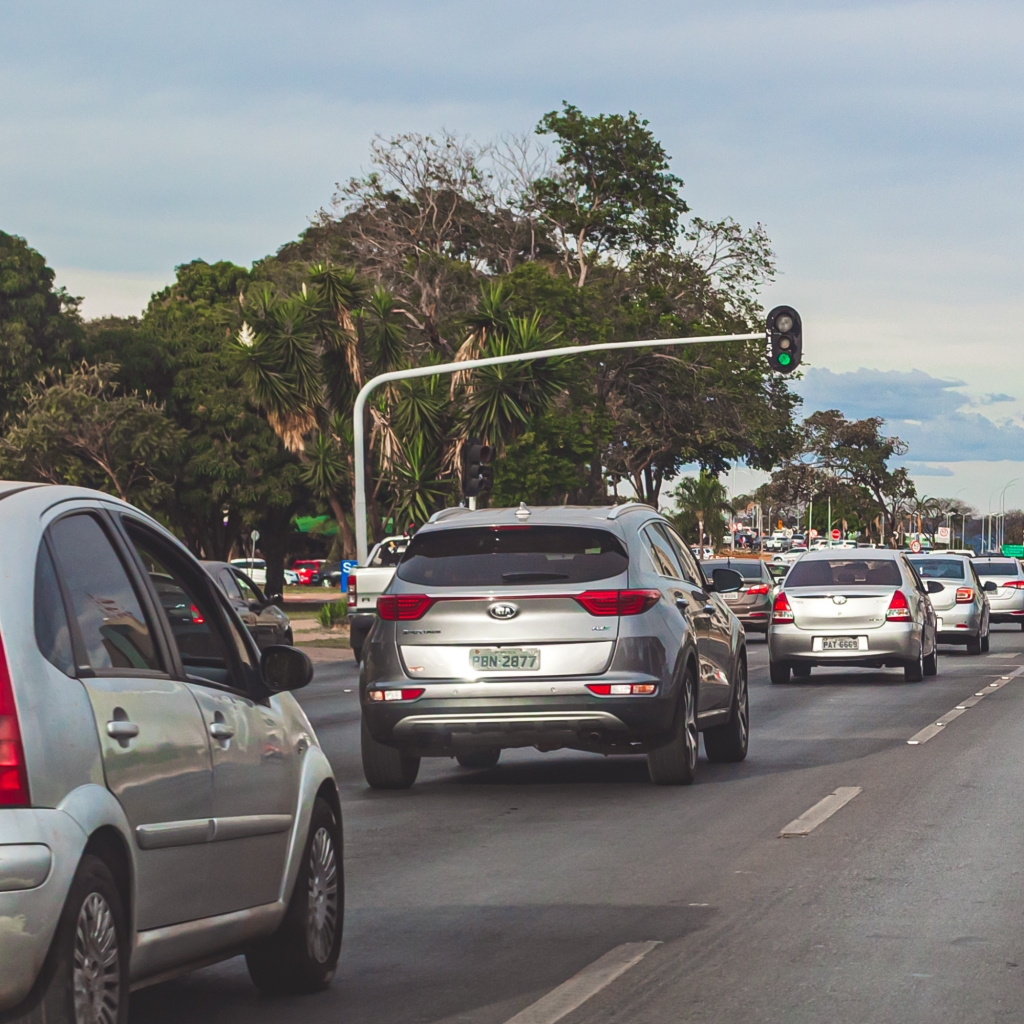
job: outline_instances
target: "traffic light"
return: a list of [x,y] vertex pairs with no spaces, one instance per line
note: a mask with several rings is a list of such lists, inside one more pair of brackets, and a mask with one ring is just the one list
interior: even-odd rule
[[493,469],[490,465],[495,451],[491,446],[484,444],[476,437],[468,437],[463,450],[463,492],[468,497],[474,497],[491,489],[493,482]]
[[771,348],[770,361],[773,369],[782,374],[790,374],[800,365],[802,354],[802,325],[800,316],[794,308],[787,306],[777,306],[769,312],[766,322],[768,335]]

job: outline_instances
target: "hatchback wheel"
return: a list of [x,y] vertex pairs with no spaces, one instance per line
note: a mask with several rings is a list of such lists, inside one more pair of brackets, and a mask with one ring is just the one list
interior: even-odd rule
[[408,755],[397,749],[379,742],[373,738],[363,717],[361,724],[361,756],[364,773],[367,782],[372,788],[389,789],[403,789],[411,787],[415,781],[420,767],[420,758]]
[[274,935],[250,948],[245,955],[250,976],[259,989],[268,993],[291,993],[316,991],[326,987],[334,976],[341,946],[344,899],[344,891],[341,861],[341,828],[333,810],[325,800],[318,797],[314,803],[309,832],[292,897],[283,922]]
[[468,752],[456,755],[456,759],[459,765],[466,768],[474,768],[478,769],[495,767],[500,759],[501,748],[491,748]]
[[650,778],[656,785],[688,785],[694,782],[699,743],[699,735],[696,724],[696,701],[695,684],[692,672],[688,671],[684,677],[673,737],[669,743],[648,753],[647,757]]
[[749,697],[746,666],[741,662],[738,669],[738,676],[730,721],[724,725],[705,730],[703,734],[705,751],[709,761],[719,763],[733,763],[743,761],[747,755],[749,735]]
[[785,662],[769,662],[769,672],[771,683],[776,684],[784,684],[789,683],[791,669],[789,664]]
[[977,635],[968,637],[966,646],[968,654],[973,655],[980,655],[983,651],[983,646],[980,631]]
[[983,653],[987,653],[990,648],[990,630],[987,628],[981,640],[982,648]]

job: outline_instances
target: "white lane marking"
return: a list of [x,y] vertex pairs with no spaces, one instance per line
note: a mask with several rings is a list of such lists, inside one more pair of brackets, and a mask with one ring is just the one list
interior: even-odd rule
[[839,787],[833,793],[821,800],[799,817],[783,828],[779,834],[782,838],[802,837],[807,835],[863,791],[861,787]]
[[636,964],[660,943],[659,941],[626,943],[616,947],[507,1021],[506,1024],[553,1024],[588,1000]]
[[1019,656],[1019,652],[1017,653],[1000,653],[990,654],[989,657],[994,658],[1004,659],[1008,659],[1015,658]]
[[945,714],[934,723],[924,728],[907,740],[907,745],[922,745],[942,732],[945,726],[954,720],[970,708],[978,704],[986,696],[1005,686],[1008,682],[1024,673],[1024,666],[1020,666],[1012,672],[989,684],[980,691],[976,692],[973,696],[961,701],[955,708]]

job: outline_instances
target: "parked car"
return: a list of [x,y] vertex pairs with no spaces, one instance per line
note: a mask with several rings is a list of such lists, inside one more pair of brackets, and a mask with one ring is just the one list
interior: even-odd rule
[[357,662],[361,662],[364,643],[377,620],[377,599],[389,586],[410,539],[408,535],[399,535],[384,538],[370,550],[365,566],[351,569],[347,582],[347,611],[350,628],[350,644]]
[[758,559],[741,559],[719,558],[701,562],[705,576],[710,576],[716,568],[727,568],[737,571],[743,579],[743,584],[738,590],[722,594],[730,609],[740,621],[747,633],[754,632],[767,634],[776,584],[765,562]]
[[992,580],[982,583],[970,558],[962,555],[950,555],[944,552],[928,555],[911,555],[908,560],[920,576],[926,580],[937,619],[938,643],[966,645],[968,653],[978,655],[989,650],[990,609],[988,595],[997,590],[997,584]]
[[799,677],[809,677],[813,666],[903,667],[907,682],[937,674],[937,619],[926,587],[902,553],[880,549],[867,556],[856,552],[816,551],[806,553],[792,566],[775,598],[768,637],[770,678],[773,683],[787,683],[792,673]]
[[208,561],[201,563],[220,588],[252,635],[260,649],[274,645],[293,645],[293,634],[289,618],[276,604],[268,600],[254,581],[232,563],[214,562]]
[[265,560],[253,558],[249,559],[245,558],[231,559],[230,564],[243,572],[254,582],[262,587],[267,585],[267,569]]
[[985,583],[992,582],[996,584],[995,590],[987,592],[990,609],[990,623],[1019,623],[1024,630],[1024,573],[1020,560],[1003,556],[975,558],[971,560],[977,574]]
[[746,756],[749,722],[745,635],[722,595],[739,589],[743,578],[732,569],[715,569],[710,582],[669,522],[646,505],[631,503],[610,508],[450,509],[435,517],[411,539],[389,588],[377,601],[379,617],[366,643],[360,684],[362,760],[366,779],[375,788],[406,788],[414,783],[422,756],[456,757],[464,767],[495,766],[503,749],[534,746],[543,751],[567,748],[605,754],[647,754],[650,777],[657,784],[689,784],[695,777],[700,731],[710,761],[740,761]]
[[291,569],[286,568],[283,571],[285,585],[299,585],[300,582],[298,573]]
[[322,559],[316,560],[298,560],[292,563],[292,571],[297,575],[299,584],[304,586],[313,585],[315,577],[318,582],[318,579],[321,568],[326,562]]
[[279,645],[260,652],[222,594],[186,548],[146,514],[105,494],[74,487],[0,483],[0,558],[6,584],[0,597],[0,1006],[7,1020],[126,1022],[129,989],[244,952],[253,982],[267,992],[320,990],[335,973],[342,927],[341,818],[336,781],[308,721],[290,692],[309,683],[313,669],[306,653]]

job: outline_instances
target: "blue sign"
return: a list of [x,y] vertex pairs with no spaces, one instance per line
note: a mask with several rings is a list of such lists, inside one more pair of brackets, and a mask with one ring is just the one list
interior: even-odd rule
[[358,566],[358,561],[346,561],[340,563],[341,578],[340,583],[340,588],[342,593],[346,593],[347,589],[348,577],[351,571]]

